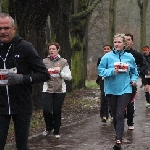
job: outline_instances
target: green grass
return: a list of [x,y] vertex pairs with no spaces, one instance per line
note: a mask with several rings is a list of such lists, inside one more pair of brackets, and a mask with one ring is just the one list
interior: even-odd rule
[[87,88],[99,88],[99,86],[96,82],[95,80],[89,80],[91,81],[86,81],[85,84]]

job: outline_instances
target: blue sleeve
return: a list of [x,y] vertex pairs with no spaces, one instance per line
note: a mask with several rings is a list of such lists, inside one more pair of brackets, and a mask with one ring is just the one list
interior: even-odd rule
[[114,72],[114,67],[111,68],[110,66],[108,69],[108,58],[104,56],[101,58],[101,59],[100,63],[97,68],[98,70],[98,75],[103,77],[107,77],[110,76],[115,75]]

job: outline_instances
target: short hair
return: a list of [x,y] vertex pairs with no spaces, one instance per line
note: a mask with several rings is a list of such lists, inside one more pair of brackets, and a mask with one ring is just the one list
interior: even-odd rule
[[114,38],[121,37],[123,40],[124,45],[125,43],[125,48],[127,45],[127,41],[125,37],[125,34],[123,33],[118,33],[114,35]]
[[4,18],[8,17],[10,19],[12,26],[15,26],[14,19],[8,14],[4,13],[0,13],[0,18]]
[[112,48],[112,46],[108,44],[107,44],[103,46],[104,49],[105,46],[109,46],[111,50]]
[[49,50],[49,46],[54,45],[55,45],[57,50],[59,49],[59,51],[61,47],[60,46],[57,42],[51,42],[47,44],[47,50]]
[[126,33],[125,36],[130,36],[132,41],[133,41],[133,35],[129,33]]

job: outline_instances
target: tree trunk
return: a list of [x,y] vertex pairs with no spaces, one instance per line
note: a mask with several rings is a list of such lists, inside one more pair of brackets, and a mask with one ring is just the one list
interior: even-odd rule
[[112,45],[113,45],[113,38],[115,33],[116,23],[116,0],[110,0],[109,11],[109,44]]
[[146,15],[148,4],[148,0],[143,0],[143,2],[142,4],[140,0],[138,0],[138,5],[140,9],[140,17],[141,21],[140,34],[140,51],[141,51],[143,46],[146,45]]
[[[19,36],[23,37],[26,40],[33,44],[39,55],[43,58],[44,56],[46,45],[46,37],[45,33],[46,25],[46,21],[49,11],[49,2],[51,1],[46,0],[42,0],[39,2],[33,0],[29,0],[23,1],[17,0],[15,1],[10,1],[10,13],[13,18],[16,18],[17,25]],[[40,109],[41,107],[41,99],[42,87],[43,83],[41,83],[33,85],[33,98],[34,108],[36,109]]]
[[[71,0],[64,0],[66,1],[59,0],[55,0],[52,4],[51,2],[50,17],[51,21],[52,37],[51,41],[55,41],[59,43],[61,47],[60,55],[64,58],[67,59],[70,69],[71,69],[71,49],[70,45],[69,30],[69,20],[70,14]],[[67,92],[71,92],[72,90],[72,81],[67,82],[66,80],[67,88]]]

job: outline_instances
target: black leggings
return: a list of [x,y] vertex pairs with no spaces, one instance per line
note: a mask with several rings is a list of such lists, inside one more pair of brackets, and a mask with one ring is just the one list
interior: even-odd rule
[[66,93],[51,93],[43,92],[42,96],[43,102],[43,114],[46,125],[46,130],[49,131],[53,130],[54,128],[54,134],[59,134],[59,130],[61,125],[61,111],[62,107],[65,97]]
[[131,94],[130,93],[126,93],[122,95],[110,95],[110,94],[106,96],[108,100],[111,111],[114,119],[113,120],[114,127],[116,132],[116,140],[122,140],[122,136],[124,131],[124,113],[125,109],[127,106],[131,98]]

